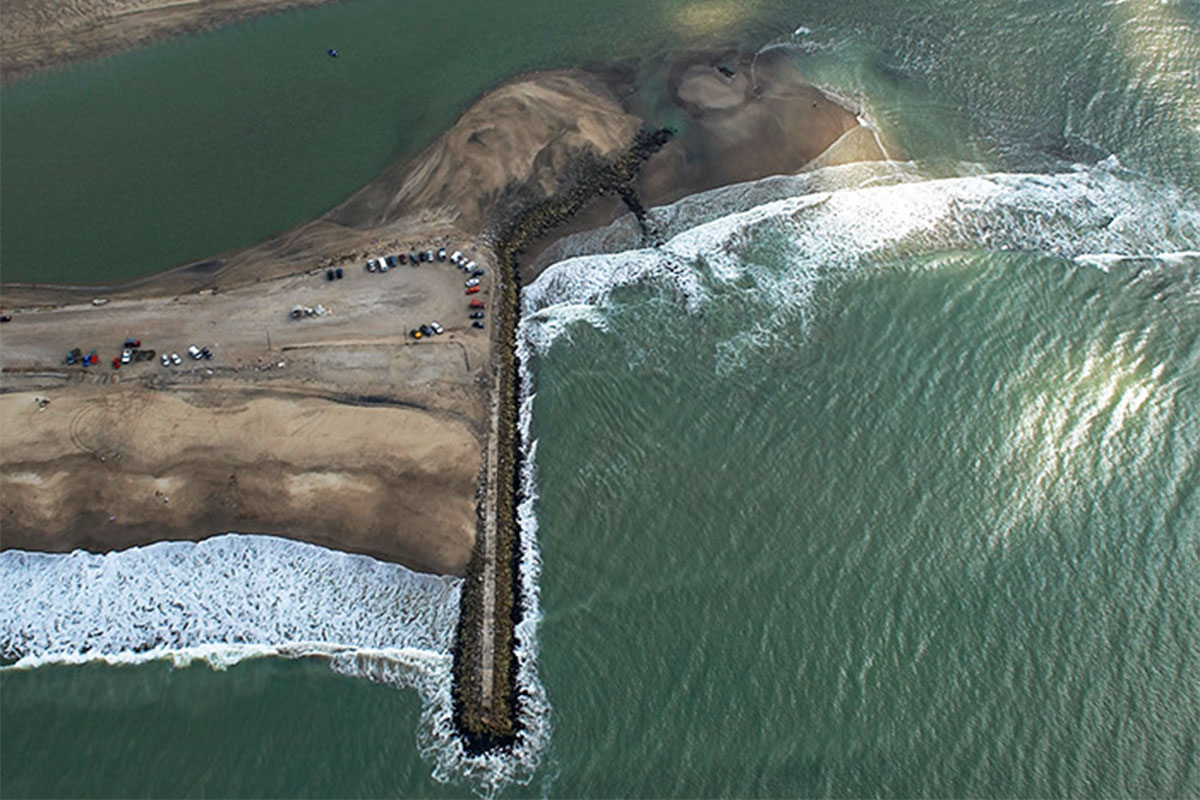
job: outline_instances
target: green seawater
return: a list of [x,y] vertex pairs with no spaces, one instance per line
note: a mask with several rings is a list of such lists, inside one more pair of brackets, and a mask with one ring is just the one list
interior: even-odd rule
[[[714,257],[682,265],[704,290],[697,303],[651,280],[615,290],[531,361],[542,577],[539,671],[552,707],[550,744],[529,784],[504,788],[503,796],[1182,797],[1200,793],[1200,256],[1080,263],[1060,252],[1104,233],[1082,196],[1064,194],[1051,232],[1009,252],[995,244],[1041,196],[1034,180],[949,245],[917,236],[848,257],[856,239],[781,222],[715,241]],[[929,177],[980,171],[1047,173],[1117,155],[1130,182],[1163,190],[1128,196],[1177,206],[1179,225],[1148,251],[1199,251],[1200,123],[1194,79],[1200,64],[1200,6],[1193,2],[916,2],[886,14],[874,3],[524,4],[478,10],[365,1],[288,14],[173,42],[3,88],[0,262],[5,278],[100,281],[147,272],[254,240],[334,205],[395,155],[421,147],[479,90],[513,72],[723,42],[796,44],[796,59],[814,80],[857,99]],[[470,784],[437,782],[417,749],[418,695],[334,673],[319,660],[250,659],[220,672],[201,665],[49,666],[0,672],[0,794],[7,796],[465,796]],[[106,121],[87,128],[49,125],[55,115],[92,97]],[[73,257],[88,239],[46,221],[74,214],[105,242],[90,260]],[[1133,207],[1104,224],[1133,230],[1156,209]],[[154,112],[169,99],[208,133]],[[815,251],[831,253],[826,267],[797,267]],[[93,165],[85,180],[58,160]],[[373,62],[346,44],[370,41]],[[738,272],[718,279],[720,257]]]
[[[604,334],[580,324],[537,367],[536,421],[545,589],[542,669],[556,713],[549,794],[564,796],[1129,796],[1188,796],[1200,789],[1197,624],[1200,327],[1195,293],[1187,303],[1148,301],[1121,277],[1033,256],[960,252],[903,261],[821,286],[808,320],[784,316],[769,347],[745,347],[740,339],[747,313],[763,312],[760,300],[723,297],[697,319],[656,298],[619,303]],[[1196,286],[1200,264],[1179,277]]]

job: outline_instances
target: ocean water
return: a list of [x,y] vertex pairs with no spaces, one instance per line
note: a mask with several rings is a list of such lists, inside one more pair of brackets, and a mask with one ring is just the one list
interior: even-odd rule
[[[305,545],[238,536],[106,556],[1,556],[0,641],[17,664],[0,670],[0,792],[15,796],[650,796],[1193,796],[1200,788],[1200,285],[1200,110],[1194,78],[1200,68],[1200,5],[1181,2],[914,3],[886,18],[874,5],[719,2],[651,5],[646,30],[671,29],[671,45],[726,40],[787,49],[813,80],[848,98],[906,154],[896,163],[840,167],[708,192],[651,212],[666,241],[654,249],[617,230],[574,240],[574,256],[548,269],[524,294],[527,476],[525,576],[533,605],[520,633],[528,733],[516,758],[469,762],[444,734],[447,627],[457,584]],[[543,58],[567,66],[594,55],[563,20],[577,10],[611,51],[647,46],[627,9],[560,4]],[[385,13],[352,3],[345,14]]]

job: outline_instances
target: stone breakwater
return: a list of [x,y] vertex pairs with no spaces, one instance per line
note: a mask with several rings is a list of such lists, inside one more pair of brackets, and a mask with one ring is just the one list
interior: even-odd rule
[[[523,615],[520,574],[520,534],[517,509],[522,500],[522,445],[519,424],[521,382],[516,333],[520,318],[520,279],[518,259],[526,245],[569,220],[597,196],[618,195],[638,220],[647,238],[653,233],[645,227],[645,212],[633,186],[641,166],[673,136],[672,130],[641,130],[625,152],[614,159],[580,158],[571,166],[567,188],[543,200],[531,200],[509,213],[494,240],[498,279],[498,295],[493,301],[495,352],[493,363],[498,411],[493,435],[498,445],[497,464],[487,470],[485,491],[496,493],[494,526],[481,516],[481,529],[493,530],[494,546],[489,547],[486,533],[479,534],[465,575],[454,654],[454,722],[469,752],[479,753],[512,745],[521,731],[520,706],[522,701],[517,672],[515,629]],[[494,587],[484,580],[489,550],[494,552]],[[492,651],[489,659],[483,651],[486,638],[479,633],[490,624]],[[492,686],[484,687],[485,662],[489,664]],[[492,619],[484,619],[489,605]]]

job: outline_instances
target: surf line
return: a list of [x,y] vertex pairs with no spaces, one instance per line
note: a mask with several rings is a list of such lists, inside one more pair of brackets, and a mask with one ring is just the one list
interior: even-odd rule
[[518,509],[526,495],[522,482],[524,453],[520,422],[522,381],[517,336],[520,313],[520,269],[518,259],[528,244],[569,220],[597,196],[618,195],[639,222],[644,238],[655,237],[633,183],[645,162],[674,136],[672,129],[639,130],[626,152],[609,161],[589,157],[576,165],[579,177],[570,188],[514,213],[494,241],[500,297],[495,309],[495,351],[488,446],[484,458],[484,482],[476,540],[463,583],[459,621],[453,651],[453,721],[466,751],[475,755],[515,746],[524,727],[517,628],[528,611],[521,580],[522,540]]

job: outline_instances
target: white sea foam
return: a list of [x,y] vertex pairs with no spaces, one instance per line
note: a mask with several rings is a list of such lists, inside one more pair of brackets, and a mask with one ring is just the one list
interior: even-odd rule
[[[820,277],[894,257],[956,249],[1028,250],[1103,268],[1118,260],[1146,258],[1168,263],[1185,257],[1200,247],[1200,202],[1193,194],[1130,176],[1113,158],[1103,163],[1058,174],[980,173],[977,165],[963,165],[963,176],[922,181],[911,166],[895,163],[828,168],[804,175],[775,177],[697,195],[649,212],[656,226],[669,237],[663,245],[611,254],[581,254],[551,265],[525,292],[523,310],[532,329],[530,338],[540,353],[577,319],[601,326],[614,288],[634,285],[657,287],[676,293],[689,311],[701,308],[713,295],[748,279],[767,311],[772,307],[803,315]],[[753,247],[772,235],[786,243],[786,250],[769,265],[757,263]],[[586,249],[588,240],[579,239],[572,246]],[[570,316],[555,314],[555,309],[570,309]]]
[[[228,534],[197,542],[165,542],[108,554],[49,554],[11,550],[0,553],[0,654],[17,662],[6,669],[31,669],[47,663],[71,664],[95,662],[123,665],[163,659],[182,666],[196,661],[221,670],[248,658],[322,656],[336,672],[418,691],[424,701],[417,743],[439,781],[464,781],[481,793],[493,793],[510,780],[528,780],[547,736],[545,697],[531,662],[521,670],[529,700],[523,708],[527,733],[514,753],[477,757],[466,754],[452,723],[452,645],[459,612],[461,578],[416,573],[399,565],[272,536]],[[538,564],[535,545],[525,557],[533,615],[518,634],[531,642],[536,630]],[[518,656],[529,662],[536,657],[536,645],[524,642]]]
[[229,534],[197,542],[165,542],[102,555],[78,551],[65,555],[8,550],[0,554],[0,652],[21,666],[53,660],[100,658],[136,660],[175,654],[222,654],[229,659],[285,648],[412,648],[448,653],[452,641],[461,581],[455,578],[418,574],[398,565],[276,537]]

